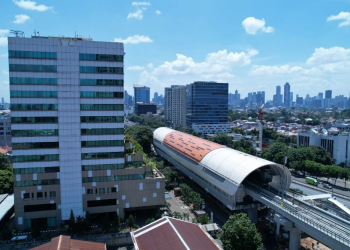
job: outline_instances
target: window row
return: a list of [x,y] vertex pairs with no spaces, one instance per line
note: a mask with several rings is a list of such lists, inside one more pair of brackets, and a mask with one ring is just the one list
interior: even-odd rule
[[143,163],[142,161],[133,161],[125,163],[128,165],[125,167],[131,167],[132,166],[138,168],[136,167],[140,167],[144,164]]
[[[36,198],[38,199],[42,199],[43,197],[47,198],[48,196],[47,192],[37,192],[36,194]],[[24,193],[23,196],[24,199],[28,199],[30,198],[34,199],[34,193],[31,193],[31,196],[30,193]],[[56,191],[50,191],[49,193],[49,197],[51,198],[55,198],[56,196]]]
[[19,51],[9,50],[9,58],[24,58],[43,59],[57,59],[57,53],[55,52],[46,52],[28,51]]
[[15,150],[19,150],[34,149],[51,148],[59,148],[59,142],[39,142],[31,143],[25,142],[27,143],[12,143],[12,148]]
[[26,78],[14,77],[10,77],[10,84],[21,84],[46,85],[57,85],[57,79],[55,78]]
[[123,62],[123,55],[118,55],[100,54],[90,54],[80,53],[79,56],[79,60],[84,60],[101,61],[110,61]]
[[11,132],[12,136],[17,137],[15,136],[19,137],[24,136],[22,137],[31,136],[58,136],[59,134],[59,130],[57,129],[40,129],[36,130],[12,130]]
[[124,109],[124,105],[122,104],[80,104],[80,110],[106,110],[104,111],[113,110],[118,110],[123,111]]
[[11,122],[14,123],[58,123],[58,117],[11,117]]
[[114,206],[117,204],[117,199],[103,199],[101,200],[93,200],[87,201],[87,207],[103,207],[115,205]]
[[124,152],[99,152],[97,153],[82,153],[81,155],[81,159],[97,159],[114,158],[120,158],[124,157]]
[[51,110],[53,111],[58,110],[58,105],[56,104],[11,104],[11,110],[16,111],[22,111],[20,110],[27,111],[34,110],[47,111]]
[[101,92],[85,91],[81,91],[80,93],[80,97],[83,98],[123,98],[123,92]]
[[92,122],[92,123],[107,122],[124,122],[124,117],[122,116],[81,116],[80,119],[82,123],[87,122],[87,123]]
[[83,183],[98,182],[118,181],[131,180],[145,179],[145,174],[131,174],[129,175],[121,175],[103,176],[87,177],[83,177],[82,180]]
[[44,179],[42,180],[30,180],[18,181],[14,181],[14,187],[18,187],[33,186],[50,185],[59,185],[60,183],[60,179]]
[[[112,187],[110,188],[98,188],[100,189],[95,188],[95,194],[100,194],[111,193],[109,192],[113,193],[116,193],[117,191],[116,192],[116,187]],[[94,194],[94,189],[87,189],[87,194],[89,195]]]
[[59,154],[50,154],[48,155],[29,155],[13,156],[13,162],[22,162],[39,161],[58,161],[59,159]]
[[124,129],[122,128],[96,128],[94,129],[81,129],[81,135],[109,135],[124,134]]
[[101,86],[122,86],[124,85],[124,81],[123,80],[111,79],[80,79],[80,85],[84,85]]
[[57,66],[55,65],[40,65],[22,64],[10,64],[9,67],[9,71],[23,71],[40,72],[57,72]]
[[10,96],[11,98],[20,97],[18,98],[24,97],[22,98],[31,97],[48,98],[56,98],[57,96],[57,91],[10,91]]
[[80,66],[80,73],[104,73],[119,74],[123,74],[123,67],[104,67],[86,66]]
[[60,167],[36,167],[34,168],[14,168],[13,170],[13,174],[25,174],[42,173],[51,173],[60,172]]
[[107,146],[105,147],[112,146],[124,146],[124,140],[104,140],[102,141],[81,141],[81,147],[102,147]]
[[90,171],[105,170],[122,169],[124,169],[124,163],[119,163],[121,164],[109,164],[91,165],[82,165],[82,171]]

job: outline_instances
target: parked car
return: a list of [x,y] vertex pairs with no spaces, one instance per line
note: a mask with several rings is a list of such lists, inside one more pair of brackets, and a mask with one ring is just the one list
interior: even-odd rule
[[323,187],[325,188],[332,189],[332,186],[331,185],[327,183],[323,183]]

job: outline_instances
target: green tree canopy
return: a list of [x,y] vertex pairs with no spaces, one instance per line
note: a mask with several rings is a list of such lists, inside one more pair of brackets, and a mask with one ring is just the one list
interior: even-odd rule
[[214,142],[228,147],[232,147],[233,146],[233,142],[231,137],[230,137],[225,133],[217,133],[215,137],[211,140]]
[[131,231],[131,228],[135,227],[135,222],[134,218],[130,213],[130,215],[127,221],[127,225],[130,229]]
[[128,127],[125,131],[125,134],[128,134],[142,146],[143,150],[146,154],[149,154],[151,151],[151,146],[150,146],[153,141],[153,132],[151,128],[150,127],[142,126],[135,125],[135,126]]
[[0,153],[0,170],[11,170],[12,172],[12,166],[9,160],[8,159],[7,155],[6,155],[2,153]]

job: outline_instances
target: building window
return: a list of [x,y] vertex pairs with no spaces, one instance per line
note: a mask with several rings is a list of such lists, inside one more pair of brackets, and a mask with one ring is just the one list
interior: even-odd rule
[[85,66],[80,66],[80,73],[101,73],[118,74],[123,74],[123,67],[103,67]]
[[125,167],[124,163],[120,163],[118,164],[109,164],[91,165],[82,165],[82,171],[90,171],[105,170],[120,169],[124,169]]
[[23,58],[42,59],[57,59],[57,53],[55,52],[48,52],[30,51],[19,51],[9,50],[9,58]]
[[97,153],[82,153],[81,155],[81,159],[96,159],[113,158],[119,158],[124,157],[124,152],[99,152]]
[[24,212],[36,212],[43,211],[56,210],[56,205],[55,203],[51,203],[49,204],[44,204],[32,205],[28,205],[24,206]]
[[84,116],[80,117],[82,123],[85,122],[89,123],[90,122],[94,122],[98,123],[105,122],[124,122],[124,117],[122,116]]
[[100,194],[104,194],[105,192],[105,188],[100,188],[99,191]]
[[80,79],[80,85],[85,85],[102,86],[122,86],[124,85],[124,81],[123,80],[109,79]]
[[[80,104],[80,110],[118,110],[123,111],[124,109],[124,105],[122,104]],[[12,105],[11,106],[12,108]]]
[[9,71],[23,71],[40,72],[57,72],[57,66],[55,65],[40,65],[22,64],[10,64],[9,67]]
[[124,145],[124,141],[122,140],[106,140],[104,141],[81,141],[81,147],[103,147],[118,146],[122,146]]
[[111,135],[124,134],[124,129],[122,128],[97,128],[95,129],[81,129],[81,135]]
[[83,183],[98,182],[102,182],[115,181],[134,180],[144,179],[145,177],[145,175],[141,174],[132,174],[128,175],[123,175],[105,176],[86,177],[81,178]]
[[108,206],[115,205],[117,204],[117,200],[115,199],[106,199],[102,200],[99,200],[87,201],[87,207],[91,207]]
[[16,137],[17,136],[25,137],[34,136],[58,136],[58,129],[42,129],[38,130],[12,130],[11,132],[12,136]]
[[47,192],[45,192],[45,198],[47,198]]
[[15,111],[19,111],[24,110],[22,111],[38,110],[42,111],[53,110],[55,111],[58,110],[58,105],[56,104],[11,104],[11,110]]
[[48,155],[29,155],[13,156],[13,162],[22,162],[39,161],[58,161],[59,159],[59,155],[57,154],[52,154]]
[[109,188],[107,188],[107,193],[109,193]]
[[24,199],[29,199],[30,197],[30,193],[24,193],[23,196]]
[[17,97],[20,98],[31,98],[35,97],[42,98],[56,98],[57,96],[57,91],[10,91],[10,97],[13,98]]
[[11,117],[11,122],[14,123],[58,123],[58,117]]
[[85,91],[81,91],[80,93],[80,97],[83,98],[123,98],[123,92],[99,92]]
[[[33,186],[50,185],[59,185],[60,183],[60,179],[44,179],[42,180],[34,180],[18,181],[14,181],[14,187],[18,187]],[[32,198],[34,198],[34,194],[32,194]]]
[[12,144],[12,148],[15,150],[35,149],[48,148],[59,148],[59,142],[37,142],[35,143],[14,143]]
[[90,54],[80,53],[79,56],[79,60],[83,60],[100,61],[110,61],[119,62],[123,62],[123,55],[119,55],[101,54]]
[[93,194],[93,189],[87,189],[87,194]]
[[54,191],[50,191],[50,198],[55,198],[56,196],[56,192]]
[[[14,77],[10,77],[10,85],[15,84],[21,84],[38,85],[57,85],[57,79],[55,78],[26,78]],[[12,105],[11,106],[12,108]]]
[[25,174],[42,173],[51,173],[60,172],[60,167],[37,167],[35,168],[14,168],[13,171],[14,174]]
[[112,187],[111,189],[111,193],[115,193],[116,191],[116,187]]
[[43,192],[37,192],[37,198],[43,198]]

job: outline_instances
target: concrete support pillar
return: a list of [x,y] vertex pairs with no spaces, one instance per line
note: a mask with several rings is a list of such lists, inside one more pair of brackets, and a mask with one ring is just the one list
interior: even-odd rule
[[278,236],[280,232],[280,225],[281,225],[279,221],[277,222],[276,223],[276,236]]
[[258,209],[256,208],[251,208],[249,209],[248,210],[248,216],[252,223],[255,224],[256,224],[258,220],[257,216],[258,218],[258,213],[257,215]]
[[290,228],[290,237],[289,246],[289,250],[298,250],[300,245],[301,231],[299,228]]

